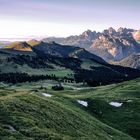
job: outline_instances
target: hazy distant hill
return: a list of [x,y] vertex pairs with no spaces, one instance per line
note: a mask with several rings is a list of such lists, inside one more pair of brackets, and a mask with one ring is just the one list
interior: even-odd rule
[[0,48],[2,48],[6,46],[12,42],[6,41],[0,41]]

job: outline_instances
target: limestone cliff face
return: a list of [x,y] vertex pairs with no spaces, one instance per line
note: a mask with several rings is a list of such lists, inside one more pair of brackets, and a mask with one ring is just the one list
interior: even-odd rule
[[135,39],[139,44],[140,42],[140,30],[139,30],[133,33],[134,40]]
[[98,55],[106,60],[109,58],[104,57],[100,52],[100,51],[105,50],[107,54],[106,56],[109,55],[113,56],[112,57],[112,59],[117,60],[117,61],[122,59],[132,54],[136,53],[140,51],[140,46],[133,37],[133,30],[130,29],[120,28],[116,32],[113,28],[109,28],[109,29],[104,31],[100,37],[99,35],[99,38],[95,40],[90,48],[90,50],[94,52],[95,50],[98,54],[100,54]]
[[140,53],[136,53],[138,54],[133,54],[129,56],[118,62],[113,63],[115,62],[112,63],[114,64],[121,65],[121,66],[135,68],[136,69],[140,69]]

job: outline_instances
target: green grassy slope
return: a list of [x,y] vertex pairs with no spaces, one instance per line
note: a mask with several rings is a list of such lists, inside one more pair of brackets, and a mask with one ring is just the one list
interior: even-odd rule
[[[80,93],[82,98],[87,95],[83,93],[83,89],[81,92],[76,90],[72,90],[68,88],[62,92],[52,91],[48,86],[48,89],[39,89],[41,83],[37,83],[33,83],[29,84],[27,83],[22,85],[6,86],[1,85],[0,88],[2,94],[0,94],[0,139],[5,140],[13,140],[17,139],[30,140],[38,140],[59,139],[70,140],[70,139],[74,140],[80,139],[109,140],[117,140],[115,139],[124,140],[132,140],[133,138],[128,135],[121,132],[109,126],[95,118],[96,117],[83,107],[76,102]],[[42,92],[49,92],[53,97],[46,97],[42,95]],[[77,98],[73,95],[77,93]],[[93,90],[91,89],[85,90],[86,91]],[[81,95],[85,95],[82,97]]]
[[[74,93],[69,92],[69,94],[62,93],[64,97],[68,97],[74,99],[80,99],[88,101],[89,106],[85,110],[90,113],[90,114],[98,119],[103,122],[115,128],[136,138],[136,139],[140,139],[140,90],[140,79],[135,79],[137,80],[128,81],[123,83],[110,85],[108,86],[104,86],[97,88],[82,90],[72,92]],[[121,107],[115,107],[108,104],[111,102],[116,102],[123,103]]]
[[[67,68],[57,66],[53,65],[53,67],[55,67],[54,69],[48,68],[40,68],[38,69],[32,68],[25,64],[26,65],[21,65],[23,66],[10,62],[7,63],[3,62],[5,63],[0,63],[0,72],[3,73],[12,73],[10,72],[14,73],[18,72],[19,73],[26,73],[30,75],[47,75],[45,74],[50,75],[55,74],[55,76],[60,77],[68,76],[69,75],[74,73],[73,71]],[[50,63],[49,65],[51,65]]]

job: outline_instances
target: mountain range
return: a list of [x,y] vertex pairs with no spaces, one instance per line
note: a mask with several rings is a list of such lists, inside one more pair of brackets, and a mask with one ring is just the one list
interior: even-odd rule
[[94,59],[95,61],[104,63],[105,61],[101,58],[89,52],[83,48],[71,46],[65,45],[61,45],[54,42],[50,43],[41,42],[41,43],[32,47],[33,51],[37,52],[36,53],[40,52],[42,56],[43,54],[45,55],[49,55],[57,57],[62,57],[67,58],[69,57],[81,59]]
[[83,48],[72,46],[65,45],[61,45],[57,43],[53,42],[49,43],[46,43],[42,41],[32,40],[31,40],[27,42],[16,42],[12,43],[7,46],[6,46],[4,50],[7,49],[7,51],[9,50],[13,51],[13,50],[17,51],[26,52],[34,52],[39,55],[43,56],[47,56],[47,55],[51,56],[67,58],[69,57],[83,59],[94,59],[96,61],[104,63],[106,62],[101,58],[89,52]]
[[35,74],[36,75],[42,75],[49,74],[50,76],[50,72],[51,70],[51,74],[58,73],[58,71],[62,71],[63,78],[65,79],[70,70],[72,74],[71,79],[72,80],[76,80],[77,82],[81,82],[86,81],[89,85],[93,85],[96,86],[101,84],[101,83],[105,85],[106,84],[114,83],[132,79],[140,76],[140,71],[131,68],[127,68],[120,66],[111,65],[105,61],[100,57],[90,52],[83,48],[72,46],[67,45],[63,45],[53,42],[48,43],[46,42],[34,40],[29,40],[31,41],[23,42],[15,42],[10,44],[4,48],[0,50],[0,62],[0,67],[1,73],[14,73],[18,72],[19,73],[25,73],[31,75]]
[[129,60],[130,63],[127,64],[128,67],[137,68],[139,69],[139,57],[136,58],[138,59],[132,59],[132,57],[140,56],[139,55],[140,51],[140,30],[129,29],[120,27],[117,31],[111,27],[109,29],[102,31],[104,32],[99,32],[88,30],[82,33],[81,35],[71,36],[64,38],[59,38],[51,37],[42,39],[44,40],[38,41],[34,39],[26,42],[13,42],[15,43],[3,42],[0,44],[1,48],[5,46],[10,49],[23,51],[30,52],[37,50],[39,50],[36,52],[42,51],[42,54],[48,54],[58,56],[72,57],[77,58],[77,57],[81,58],[94,57],[94,58],[99,60],[99,58],[102,62],[105,61],[112,64],[118,64],[124,66],[126,66],[125,62]]
[[108,62],[116,61],[120,61],[127,57],[131,56],[133,54],[139,53],[140,51],[140,30],[129,29],[125,28],[119,28],[117,31],[111,27],[109,29],[105,30],[102,32],[97,32],[89,30],[86,31],[81,34],[82,35],[76,36],[72,36],[65,38],[53,38],[55,37],[47,38],[43,39],[44,42],[50,42],[54,41],[61,44],[68,45],[78,46],[82,48],[84,48],[94,54],[99,56]]

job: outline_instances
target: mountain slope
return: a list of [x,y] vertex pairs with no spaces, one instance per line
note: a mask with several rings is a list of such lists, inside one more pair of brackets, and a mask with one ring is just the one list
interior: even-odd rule
[[32,51],[31,46],[25,42],[15,42],[13,43],[12,43],[5,47],[6,48],[14,50],[23,51]]
[[140,54],[138,53],[139,54],[135,54],[131,55],[124,59],[119,62],[117,62],[117,64],[122,66],[129,67],[137,69],[140,69]]
[[105,61],[101,58],[91,53],[90,53],[84,49],[78,47],[63,45],[58,44],[54,42],[50,43],[41,42],[40,44],[36,45],[33,47],[32,46],[33,51],[37,53],[38,54],[45,55],[49,55],[58,57],[62,57],[66,58],[69,57],[83,59],[93,59],[98,62],[103,63],[105,63]]
[[[49,140],[47,139],[56,140],[76,140],[85,139],[90,140],[92,139],[97,140],[101,139],[108,140],[124,139],[129,140],[135,140],[128,135],[121,132],[101,122],[94,117],[90,114],[86,112],[84,108],[77,104],[77,100],[68,98],[62,96],[57,93],[51,93],[52,97],[45,97],[42,93],[46,91],[38,89],[39,85],[35,85],[39,92],[34,92],[34,86],[30,85],[24,85],[26,84],[14,88],[14,90],[10,90],[9,94],[5,95],[1,95],[0,100],[0,139],[5,139],[9,140],[12,139],[31,140],[38,139]],[[7,91],[11,87],[6,87],[1,89],[2,92]],[[32,89],[32,91],[29,90]]]
[[139,140],[140,138],[140,132],[139,134],[140,128],[140,91],[140,78],[134,80],[112,85],[104,86],[90,89],[76,90],[72,92],[69,92],[69,94],[60,92],[60,94],[66,97],[79,100],[86,101],[88,105],[89,106],[84,109],[88,112],[98,119],[103,122],[125,133],[130,135],[136,139]]

